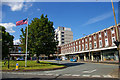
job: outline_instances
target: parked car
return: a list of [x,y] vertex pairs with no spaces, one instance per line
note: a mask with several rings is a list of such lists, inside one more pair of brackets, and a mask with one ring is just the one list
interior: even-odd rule
[[76,57],[75,59],[71,58],[70,61],[73,62],[77,62],[77,61]]
[[57,58],[54,60],[61,61],[63,59]]
[[15,60],[20,61],[25,60],[22,58],[18,58]]

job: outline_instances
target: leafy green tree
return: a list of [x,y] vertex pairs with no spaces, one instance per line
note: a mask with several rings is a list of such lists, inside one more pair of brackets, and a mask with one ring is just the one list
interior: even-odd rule
[[[37,62],[39,62],[39,56],[40,54],[44,54],[48,56],[51,54],[54,54],[57,49],[56,46],[58,42],[55,41],[55,31],[53,26],[53,22],[52,22],[49,20],[48,19],[46,14],[45,18],[43,14],[42,14],[40,19],[38,18],[34,18],[31,22],[28,28],[28,49],[30,53],[35,54],[36,54],[37,58]],[[26,28],[24,32],[23,29],[21,29],[22,33],[23,34],[19,37],[21,37],[20,39],[23,44],[23,47],[25,47],[26,31],[27,31]]]
[[23,49],[23,53],[27,52],[26,51],[26,33],[27,29],[26,28],[24,32],[23,28],[21,28],[22,35],[20,35],[20,40],[21,44],[19,46]]
[[2,26],[0,26],[2,29],[2,60],[4,57],[8,57],[9,53],[9,47],[13,47],[13,42],[14,36],[10,35],[7,31],[6,33],[6,28]]

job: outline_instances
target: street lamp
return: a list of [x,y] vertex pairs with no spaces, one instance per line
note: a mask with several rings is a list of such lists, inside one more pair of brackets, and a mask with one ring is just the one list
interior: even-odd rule
[[112,4],[113,13],[114,15],[115,25],[116,31],[117,39],[114,43],[116,44],[118,52],[119,62],[119,68],[118,75],[120,75],[120,46],[119,33],[117,27],[116,17],[115,14],[114,8],[113,1],[111,0]]

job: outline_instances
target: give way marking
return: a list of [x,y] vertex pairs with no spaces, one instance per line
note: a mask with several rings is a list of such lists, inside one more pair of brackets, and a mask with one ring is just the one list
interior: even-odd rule
[[83,73],[91,73],[96,71],[96,69],[88,71],[83,71]]

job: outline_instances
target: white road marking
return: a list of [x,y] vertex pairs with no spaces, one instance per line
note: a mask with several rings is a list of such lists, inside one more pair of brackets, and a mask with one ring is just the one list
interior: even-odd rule
[[55,74],[55,76],[59,76],[61,74]]
[[71,74],[65,74],[62,76],[71,76]]
[[85,77],[90,77],[90,75],[81,75]]
[[44,74],[48,76],[54,75],[52,74]]
[[108,78],[112,78],[112,76],[110,75],[103,75],[103,77]]
[[55,70],[53,71],[44,71],[45,73],[49,73],[53,72],[64,71],[62,70]]
[[92,75],[92,77],[102,77],[99,75]]
[[71,75],[74,76],[79,76],[81,75],[73,74],[75,75]]
[[96,69],[95,69],[91,71],[83,71],[83,73],[91,73],[96,71]]
[[45,75],[43,74],[36,74],[39,75]]

